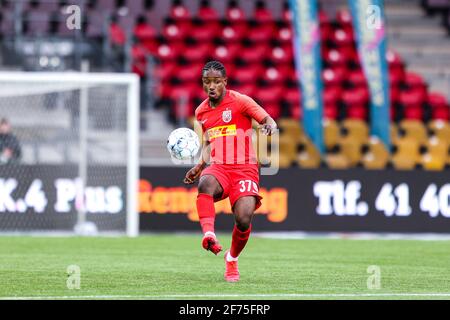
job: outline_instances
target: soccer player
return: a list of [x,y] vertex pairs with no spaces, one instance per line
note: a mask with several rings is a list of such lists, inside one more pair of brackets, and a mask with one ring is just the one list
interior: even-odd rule
[[195,110],[196,120],[202,125],[202,129],[205,134],[205,143],[202,150],[202,156],[199,163],[188,171],[183,182],[191,185],[199,176],[198,193],[196,204],[203,233],[202,246],[217,255],[222,249],[214,232],[215,211],[214,202],[224,199],[228,197],[230,201],[235,220],[235,224],[232,234],[231,248],[225,252],[225,280],[229,282],[235,282],[239,280],[239,274],[237,261],[248,240],[252,227],[251,222],[255,210],[260,207],[262,197],[258,194],[259,186],[259,168],[251,140],[252,118],[257,121],[263,134],[272,135],[277,128],[276,122],[270,117],[266,111],[251,98],[235,91],[226,89],[227,81],[227,75],[223,64],[217,61],[209,61],[202,70],[202,80],[203,88],[208,96]]

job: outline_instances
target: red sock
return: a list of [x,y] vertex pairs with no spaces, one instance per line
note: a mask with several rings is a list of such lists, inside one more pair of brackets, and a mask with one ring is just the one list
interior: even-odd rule
[[214,232],[215,210],[214,204],[214,200],[212,196],[207,194],[199,193],[197,197],[197,209],[200,221],[201,226],[203,233],[210,232]]
[[246,231],[242,231],[238,229],[235,224],[232,234],[232,241],[231,246],[230,253],[233,258],[237,258],[241,252],[244,248],[249,238],[251,232],[252,226],[252,224]]

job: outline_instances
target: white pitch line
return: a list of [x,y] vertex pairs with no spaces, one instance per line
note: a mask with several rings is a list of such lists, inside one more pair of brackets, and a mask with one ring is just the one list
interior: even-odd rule
[[269,297],[278,298],[339,298],[378,297],[450,297],[450,293],[371,293],[349,294],[298,294],[292,293],[294,294],[193,294],[153,295],[101,295],[67,296],[42,296],[20,297],[21,296],[13,297],[0,297],[0,300],[47,300],[70,299],[156,299],[179,298],[250,298],[254,297],[261,298],[271,298]]

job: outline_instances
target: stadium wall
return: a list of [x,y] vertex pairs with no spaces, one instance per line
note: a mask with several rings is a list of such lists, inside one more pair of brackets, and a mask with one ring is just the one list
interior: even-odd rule
[[[253,221],[253,228],[262,231],[353,232],[446,233],[450,233],[450,184],[447,176],[441,172],[381,170],[383,171],[357,169],[345,170],[307,170],[294,168],[280,170],[276,176],[261,176],[261,193],[264,198],[262,207],[258,210]],[[140,231],[199,231],[199,227],[195,203],[197,192],[196,187],[186,186],[181,182],[188,168],[141,167],[141,174],[139,200],[140,206]],[[230,231],[233,226],[233,220],[228,199],[216,203],[216,230]]]

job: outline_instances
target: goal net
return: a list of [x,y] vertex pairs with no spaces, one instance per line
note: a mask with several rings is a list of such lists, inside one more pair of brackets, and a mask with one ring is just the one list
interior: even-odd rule
[[82,234],[125,233],[129,236],[138,236],[137,188],[138,184],[139,106],[139,81],[137,76],[132,74],[82,73],[46,73],[0,72],[0,232],[15,232],[68,231]]

